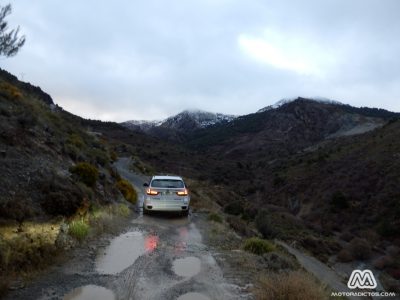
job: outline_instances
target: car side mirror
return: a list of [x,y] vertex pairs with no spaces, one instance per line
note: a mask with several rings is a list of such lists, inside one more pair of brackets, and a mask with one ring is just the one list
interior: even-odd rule
[[144,183],[143,185],[144,187],[148,187],[150,185],[148,183]]

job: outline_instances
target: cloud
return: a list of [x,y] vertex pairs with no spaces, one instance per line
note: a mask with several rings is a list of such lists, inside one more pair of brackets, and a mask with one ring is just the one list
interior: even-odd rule
[[328,55],[329,49],[324,49],[315,45],[310,41],[303,40],[295,36],[289,37],[277,32],[267,29],[264,33],[262,37],[255,37],[244,34],[239,35],[238,40],[239,47],[245,54],[259,62],[281,69],[293,71],[301,75],[323,76],[323,72],[326,67],[334,63],[334,58]]
[[128,119],[159,119],[189,108],[193,108],[237,114],[251,113],[282,98],[296,96],[324,96],[357,105],[377,106],[400,111],[400,75],[398,71],[400,67],[400,39],[400,20],[397,15],[400,8],[400,2],[396,0],[379,1],[375,0],[279,1],[257,0],[245,3],[237,0],[206,1],[202,0],[142,1],[119,0],[114,2],[104,1],[19,0],[13,3],[13,13],[9,18],[10,26],[20,25],[27,38],[27,43],[16,57],[2,61],[2,67],[48,91],[58,104],[75,113],[86,117],[120,121]]

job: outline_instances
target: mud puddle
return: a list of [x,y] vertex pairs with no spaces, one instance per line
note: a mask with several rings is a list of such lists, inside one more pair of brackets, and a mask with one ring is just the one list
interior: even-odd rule
[[193,293],[188,293],[180,296],[180,297],[177,298],[177,300],[209,300],[211,299],[206,296],[202,294],[198,293],[191,292]]
[[116,298],[113,292],[112,291],[100,286],[92,285],[88,285],[86,286],[80,287],[71,291],[71,292],[64,296],[63,300],[115,300]]
[[179,276],[186,277],[190,277],[195,275],[199,273],[201,268],[201,262],[199,258],[195,257],[184,257],[186,258],[176,259],[173,263],[172,268],[175,273]]
[[109,246],[96,257],[96,271],[101,274],[109,274],[114,275],[119,273],[133,264],[137,258],[147,252],[152,251],[157,247],[158,241],[158,236],[145,236],[141,231],[131,231],[114,238]]

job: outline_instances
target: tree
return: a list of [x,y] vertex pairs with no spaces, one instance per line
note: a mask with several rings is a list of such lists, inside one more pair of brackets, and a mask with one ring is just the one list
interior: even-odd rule
[[19,27],[16,29],[8,30],[8,24],[5,19],[11,12],[11,5],[9,4],[3,7],[0,6],[0,56],[4,56],[9,57],[16,55],[25,42],[25,36],[19,37]]

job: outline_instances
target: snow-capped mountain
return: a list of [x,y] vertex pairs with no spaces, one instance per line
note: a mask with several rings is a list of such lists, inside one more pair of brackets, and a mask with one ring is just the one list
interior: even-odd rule
[[[284,105],[299,99],[299,97],[295,97],[291,98],[284,98],[272,105],[267,106],[257,111],[257,113],[261,113],[272,109],[276,109]],[[338,105],[342,105],[344,104],[338,101],[322,97],[314,97],[312,98],[308,98],[308,100],[312,100],[320,103],[333,104]]]
[[122,123],[121,124],[126,127],[133,130],[139,130],[147,132],[149,130],[154,127],[161,125],[163,121],[161,120],[155,120],[151,121],[147,120],[129,120],[131,121],[126,121]]
[[193,129],[203,128],[223,122],[229,122],[233,120],[237,116],[231,115],[227,115],[219,113],[214,113],[198,110],[186,110],[176,115],[168,118],[159,126],[167,127],[179,130],[184,129],[188,129],[187,126],[189,126]]
[[123,122],[122,125],[130,129],[139,130],[151,133],[152,132],[157,131],[157,132],[163,129],[171,129],[175,131],[180,131],[185,132],[192,131],[198,129],[203,128],[223,122],[230,122],[237,117],[233,115],[227,115],[219,113],[213,113],[200,110],[186,110],[178,114],[170,117],[164,120],[144,121],[146,120],[134,120]]

